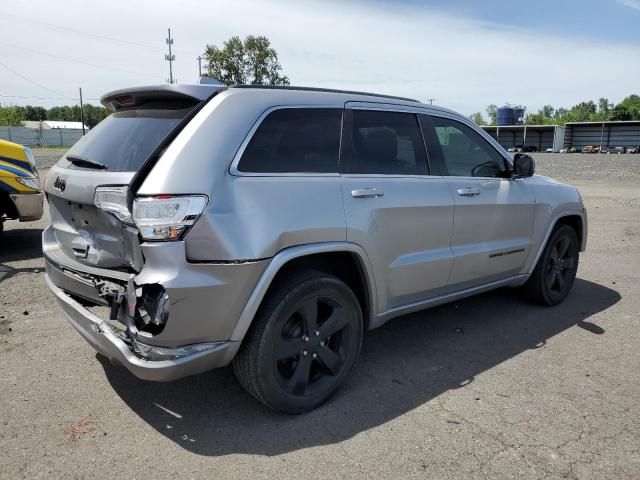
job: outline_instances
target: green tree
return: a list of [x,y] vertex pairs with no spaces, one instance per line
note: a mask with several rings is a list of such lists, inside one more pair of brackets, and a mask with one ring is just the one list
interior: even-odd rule
[[598,102],[598,113],[602,114],[604,118],[608,115],[611,107],[612,106],[607,98],[601,97]]
[[582,102],[570,108],[568,116],[571,120],[569,121],[575,121],[579,122],[584,121],[592,121],[594,116],[597,110],[597,105],[591,100],[587,102]]
[[632,120],[632,115],[628,108],[621,104],[617,104],[611,111],[609,118],[611,120]]
[[55,106],[57,107],[53,107],[48,110],[47,115],[48,120],[58,121],[62,121],[65,120],[64,115],[65,107],[59,106]]
[[640,96],[635,94],[630,95],[621,101],[616,107],[619,106],[624,107],[628,111],[630,115],[632,120],[640,120]]
[[554,114],[555,110],[553,106],[549,105],[545,105],[542,109],[538,110],[538,112],[528,114],[526,118],[526,123],[529,125],[539,125],[552,124],[555,122],[554,118]]
[[486,122],[480,112],[476,112],[476,113],[471,114],[469,118],[475,123],[478,125],[486,125]]
[[539,125],[544,124],[545,120],[545,118],[544,114],[541,110],[536,113],[532,113],[527,115],[526,120],[526,124],[531,125]]
[[54,121],[80,121],[79,109],[76,105],[77,111],[78,112],[74,112],[74,107],[68,106],[60,106],[56,107],[53,107],[47,111],[47,119]]
[[207,45],[204,57],[207,63],[208,75],[227,85],[242,84],[280,85],[289,85],[289,80],[287,76],[281,75],[282,68],[279,62],[277,52],[270,46],[270,42],[267,37],[248,35],[243,42],[237,35],[224,42],[222,48],[212,45]]
[[25,120],[32,121],[41,121],[46,119],[46,110],[42,107],[28,105],[24,107],[25,111]]
[[486,112],[489,118],[489,123],[492,125],[496,125],[497,121],[497,106],[493,104],[487,105]]
[[84,104],[84,114],[85,124],[90,128],[92,128],[105,118],[111,113],[111,110],[105,108],[100,106],[95,106],[91,104]]
[[11,106],[7,107],[0,107],[0,126],[21,126],[23,121],[25,120],[25,111],[23,107],[15,106]]

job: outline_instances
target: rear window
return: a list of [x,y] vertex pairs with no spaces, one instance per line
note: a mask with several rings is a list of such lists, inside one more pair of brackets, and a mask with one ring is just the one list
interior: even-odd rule
[[338,173],[341,121],[342,111],[338,109],[317,108],[313,109],[299,108],[273,110],[261,123],[245,149],[238,165],[238,170],[243,172],[262,173]]
[[[170,109],[157,108],[149,109],[138,109],[113,113],[88,132],[83,138],[72,147],[68,154],[84,157],[91,161],[100,163],[106,166],[107,171],[120,172],[138,171],[147,158],[161,143],[193,108]],[[68,168],[82,168],[69,164]]]

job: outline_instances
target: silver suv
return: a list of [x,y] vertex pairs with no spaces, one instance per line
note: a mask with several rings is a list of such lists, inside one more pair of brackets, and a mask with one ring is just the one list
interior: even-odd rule
[[115,112],[87,134],[50,171],[45,184],[52,222],[42,235],[48,285],[72,325],[99,352],[143,379],[168,381],[232,363],[238,380],[257,400],[274,409],[290,413],[308,411],[326,400],[347,378],[358,358],[364,333],[397,316],[503,286],[522,286],[531,298],[545,305],[558,304],[569,294],[587,236],[587,214],[576,188],[534,174],[534,159],[521,153],[513,160],[500,145],[462,115],[409,99],[353,92],[305,88],[231,87],[208,85],[164,85],[111,92],[101,100]]

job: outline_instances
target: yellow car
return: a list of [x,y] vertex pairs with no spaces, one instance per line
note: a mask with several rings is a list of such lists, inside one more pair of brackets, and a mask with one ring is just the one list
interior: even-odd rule
[[0,139],[0,232],[2,232],[4,221],[8,219],[17,219],[21,222],[39,220],[43,214],[43,195],[34,158],[30,149],[21,145],[6,141]]

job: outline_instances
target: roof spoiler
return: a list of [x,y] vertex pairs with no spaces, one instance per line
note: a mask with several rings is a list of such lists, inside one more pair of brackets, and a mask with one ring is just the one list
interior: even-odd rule
[[100,100],[103,106],[116,111],[138,107],[149,102],[159,100],[166,100],[199,102],[207,100],[220,91],[225,90],[227,87],[223,85],[207,84],[164,84],[162,85],[136,87],[118,90],[110,92],[102,96]]

